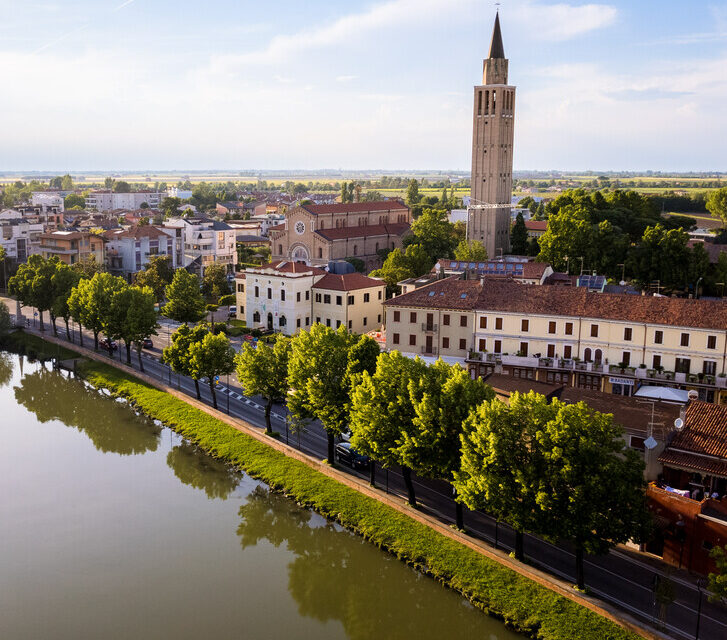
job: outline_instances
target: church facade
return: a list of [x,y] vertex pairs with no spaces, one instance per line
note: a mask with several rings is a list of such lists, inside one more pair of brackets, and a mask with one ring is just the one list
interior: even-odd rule
[[515,99],[516,88],[508,84],[508,71],[509,61],[505,57],[499,19],[497,14],[488,58],[483,61],[483,84],[474,87],[473,129],[471,183],[471,202],[468,210],[467,239],[482,241],[490,258],[497,258],[510,250],[510,239],[514,127]]
[[404,238],[410,234],[411,213],[408,207],[397,200],[384,201],[320,205],[301,205],[288,210],[284,224],[269,229],[269,235],[271,242],[272,260],[289,260],[315,266],[326,266],[329,261],[356,258],[363,261],[367,271],[380,267],[382,262],[379,250],[401,248]]

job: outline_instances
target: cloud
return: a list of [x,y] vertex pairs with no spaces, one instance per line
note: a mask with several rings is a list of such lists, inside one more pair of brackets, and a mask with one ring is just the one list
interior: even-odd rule
[[615,6],[603,4],[594,4],[576,5],[563,3],[549,4],[526,1],[515,5],[508,14],[508,18],[512,18],[520,27],[529,31],[537,38],[543,40],[562,41],[613,25],[618,17],[618,11]]
[[112,12],[117,12],[135,2],[135,0],[127,0],[124,2],[112,9]]
[[355,75],[340,75],[336,77],[336,81],[340,83],[343,83],[350,82],[357,79],[359,77]]

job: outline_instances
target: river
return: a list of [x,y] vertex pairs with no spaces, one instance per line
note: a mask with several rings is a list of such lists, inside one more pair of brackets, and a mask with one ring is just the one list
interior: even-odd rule
[[268,490],[265,485],[213,459],[172,432],[76,380],[14,354],[0,353],[0,556],[0,638],[6,640],[243,638],[248,639],[457,639],[514,640],[521,637],[472,607],[467,601],[337,525]]

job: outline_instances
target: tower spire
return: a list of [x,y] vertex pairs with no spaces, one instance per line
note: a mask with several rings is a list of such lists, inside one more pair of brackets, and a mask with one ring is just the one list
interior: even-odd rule
[[504,49],[501,32],[499,17],[499,11],[496,15],[493,32],[488,58],[493,59],[504,59],[505,57]]

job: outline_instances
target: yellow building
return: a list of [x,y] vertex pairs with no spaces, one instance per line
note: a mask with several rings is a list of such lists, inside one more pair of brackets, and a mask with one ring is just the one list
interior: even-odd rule
[[712,402],[727,402],[726,382],[727,350],[727,304],[722,302],[674,298],[593,293],[584,289],[525,285],[507,281],[486,279],[466,280],[452,276],[386,301],[386,347],[407,353],[443,358],[465,364],[474,375],[482,376],[495,372],[526,379],[573,386],[630,396],[643,386],[664,386],[696,391],[700,399]]
[[94,257],[99,266],[104,264],[104,245],[105,241],[103,237],[88,232],[68,231],[55,231],[48,233],[40,234],[40,245],[39,249],[42,256],[47,259],[56,256],[62,262],[71,264]]
[[383,321],[383,306],[386,284],[381,280],[368,277],[360,273],[355,272],[346,274],[327,274],[313,285],[313,306],[312,310],[314,321],[336,329],[343,324],[350,332],[361,334],[381,328]]

